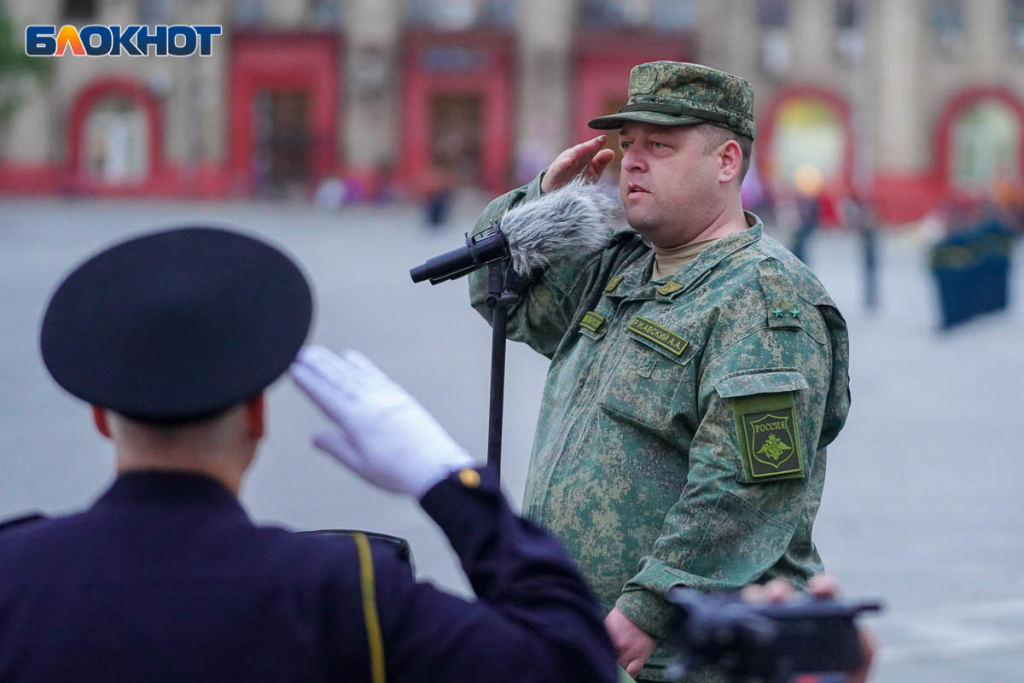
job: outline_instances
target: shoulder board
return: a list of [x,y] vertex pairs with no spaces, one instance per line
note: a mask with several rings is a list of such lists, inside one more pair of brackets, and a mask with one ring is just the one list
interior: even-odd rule
[[33,513],[5,520],[0,520],[0,533],[28,523],[44,520],[47,518],[43,515],[38,513]]
[[768,327],[773,328],[803,328],[801,316],[804,311],[801,308],[792,276],[781,262],[773,257],[770,257],[758,262],[759,280],[764,297]]
[[763,260],[774,260],[783,270],[795,294],[803,298],[809,303],[815,306],[830,306],[836,309],[836,304],[832,300],[823,284],[811,269],[786,249],[770,238],[766,238],[761,241],[759,251],[768,258]]
[[300,533],[341,537],[352,537],[357,533],[365,535],[371,543],[376,543],[394,549],[399,559],[408,563],[414,567],[414,562],[411,547],[407,539],[383,533],[349,529],[323,529],[312,531],[300,532]]

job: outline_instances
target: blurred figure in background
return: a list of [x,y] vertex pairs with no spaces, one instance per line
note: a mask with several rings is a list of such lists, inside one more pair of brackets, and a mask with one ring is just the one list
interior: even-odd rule
[[874,212],[863,194],[853,190],[842,204],[844,226],[847,230],[856,232],[860,248],[864,282],[864,306],[869,313],[878,310],[878,254],[877,223]]
[[820,170],[813,166],[805,165],[797,169],[794,179],[794,183],[797,193],[795,200],[797,212],[798,222],[791,252],[805,264],[809,263],[808,244],[811,238],[818,228],[821,220],[821,203],[824,184],[824,178]]
[[778,225],[778,219],[774,194],[771,183],[766,181],[767,176],[763,178],[758,168],[757,159],[752,159],[749,168],[748,173],[741,187],[741,196],[744,208],[758,215],[765,225],[766,230],[776,229]]
[[447,167],[435,164],[430,166],[421,179],[419,189],[423,204],[425,225],[431,229],[441,229],[448,221],[457,185],[456,175]]
[[450,128],[439,134],[436,140],[431,162],[419,180],[419,190],[425,210],[425,222],[428,228],[438,229],[447,223],[457,189],[470,178],[472,165],[466,163],[467,155],[464,150],[466,146],[464,137],[455,130]]

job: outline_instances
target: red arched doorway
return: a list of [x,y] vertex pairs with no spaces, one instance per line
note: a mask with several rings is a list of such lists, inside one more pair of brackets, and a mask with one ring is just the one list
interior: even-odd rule
[[838,219],[837,200],[848,192],[851,186],[854,163],[854,144],[850,107],[845,98],[831,91],[813,86],[792,86],[781,90],[772,100],[758,120],[758,139],[755,145],[755,158],[760,177],[777,195],[791,196],[796,192],[796,179],[808,171],[824,179],[821,220],[827,224],[835,224]]
[[947,192],[975,194],[992,192],[999,184],[1019,185],[1024,177],[1024,106],[1014,94],[1004,88],[972,88],[955,95],[946,106],[936,125],[937,171]]
[[462,183],[479,185],[494,193],[505,191],[509,187],[514,116],[514,41],[505,32],[481,29],[454,33],[415,31],[406,35],[404,42],[403,68],[404,86],[402,125],[403,152],[400,171],[403,181],[413,186],[425,186],[436,172],[448,173]]
[[95,80],[81,90],[75,98],[69,117],[69,147],[68,174],[71,191],[93,194],[151,193],[157,189],[159,174],[163,167],[162,147],[163,131],[160,104],[156,97],[138,82],[122,77],[109,77]]
[[240,33],[233,35],[230,74],[230,176],[235,192],[273,195],[311,192],[318,182],[338,168],[337,122],[340,109],[339,42],[336,36],[317,33]]
[[845,99],[836,93],[816,87],[797,86],[784,89],[777,94],[759,118],[757,142],[755,146],[759,171],[775,187],[783,190],[792,186],[794,174],[799,167],[806,165],[816,166],[825,178],[827,187],[843,190],[849,187],[853,169],[853,136],[850,108]]

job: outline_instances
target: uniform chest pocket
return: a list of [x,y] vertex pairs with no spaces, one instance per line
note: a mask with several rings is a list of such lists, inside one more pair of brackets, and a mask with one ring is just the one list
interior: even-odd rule
[[667,430],[673,417],[685,407],[685,388],[692,384],[690,361],[695,352],[692,344],[682,336],[645,319],[639,319],[641,324],[632,323],[627,327],[626,336],[621,342],[625,348],[609,378],[599,403],[603,409],[617,418],[638,424],[659,431]]

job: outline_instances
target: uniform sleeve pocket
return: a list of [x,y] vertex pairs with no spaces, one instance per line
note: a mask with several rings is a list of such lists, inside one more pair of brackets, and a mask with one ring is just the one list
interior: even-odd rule
[[795,370],[771,370],[745,371],[741,373],[734,373],[719,382],[715,387],[722,398],[728,399],[759,394],[797,391],[809,388],[807,381],[802,374]]
[[746,371],[728,376],[715,385],[719,395],[730,403],[733,412],[737,439],[742,465],[736,478],[743,483],[766,483],[779,480],[803,478],[805,474],[798,427],[800,423],[795,398],[797,392],[808,389],[809,385],[803,375],[795,370]]

